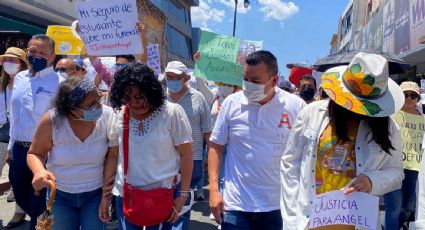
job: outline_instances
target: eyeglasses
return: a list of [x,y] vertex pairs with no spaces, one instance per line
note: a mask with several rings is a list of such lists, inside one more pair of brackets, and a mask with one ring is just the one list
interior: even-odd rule
[[184,76],[179,75],[171,76],[166,74],[165,77],[166,80],[170,80],[174,81],[177,80],[177,81],[185,79],[184,78]]
[[15,58],[10,58],[6,57],[2,59],[2,62],[5,63],[7,62],[12,63],[17,63],[17,59]]
[[420,98],[418,97],[420,96],[416,93],[404,93],[405,98],[411,97],[409,98],[414,99]]

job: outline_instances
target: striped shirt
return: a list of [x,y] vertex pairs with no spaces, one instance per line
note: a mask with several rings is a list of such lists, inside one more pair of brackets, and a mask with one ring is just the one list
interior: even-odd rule
[[176,102],[175,102],[167,92],[167,100],[174,103],[178,103],[181,107],[182,106],[189,120],[192,129],[193,151],[193,160],[203,160],[204,134],[212,131],[211,116],[210,109],[206,100],[202,94],[196,90],[189,87],[185,94]]

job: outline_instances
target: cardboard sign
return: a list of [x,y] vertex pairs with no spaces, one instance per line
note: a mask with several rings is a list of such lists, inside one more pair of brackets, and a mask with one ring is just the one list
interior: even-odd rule
[[77,15],[79,23],[80,32],[80,36],[86,47],[88,55],[101,56],[127,54],[136,54],[143,53],[143,48],[137,24],[138,20],[138,16],[136,0],[93,0],[89,1],[81,1],[77,2]]
[[147,65],[154,70],[155,70],[156,74],[159,75],[161,74],[161,69],[160,56],[159,45],[157,44],[153,44],[149,43],[147,49]]
[[194,76],[208,80],[221,82],[233,85],[242,85],[242,80],[243,66],[236,64],[236,60],[240,44],[240,39],[223,35],[219,35],[209,32],[202,32],[199,46],[199,50],[201,54],[200,60],[195,63]]
[[309,229],[325,226],[338,225],[350,225],[367,229],[376,229],[378,219],[379,207],[379,198],[366,193],[358,192],[354,192],[345,196],[342,190],[338,190],[321,194],[316,196],[316,200],[312,206]]
[[80,55],[84,49],[84,45],[81,40],[74,36],[71,30],[71,27],[65,26],[58,26],[54,25],[56,26],[48,26],[46,35],[50,36],[55,42],[55,53],[57,54],[70,55]]
[[250,54],[263,48],[263,41],[255,41],[243,40],[240,42],[240,46],[238,52],[237,60],[237,64],[244,65],[245,63],[246,57]]
[[400,111],[395,114],[391,116],[394,120],[400,127],[400,132],[402,140],[403,164],[404,168],[411,170],[419,171],[420,167],[420,163],[422,156],[422,143],[425,130],[425,116],[412,114]]

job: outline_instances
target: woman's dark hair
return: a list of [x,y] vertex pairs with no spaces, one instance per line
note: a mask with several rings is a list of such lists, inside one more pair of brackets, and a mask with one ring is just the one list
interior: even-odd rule
[[[72,94],[78,85],[85,78],[73,77],[69,77],[59,85],[58,92],[54,102],[56,110],[56,114],[60,117],[65,117],[67,116],[76,108],[71,105],[76,103],[72,102]],[[78,103],[78,104],[82,102],[82,101]]]
[[358,114],[350,111],[341,106],[337,105],[334,101],[330,100],[328,108],[329,110],[329,116],[331,120],[335,123],[336,134],[338,138],[344,141],[348,141],[349,139],[347,134],[348,132],[348,125],[347,120],[353,120],[358,121],[365,120],[371,130],[372,137],[368,142],[374,141],[387,153],[391,155],[390,150],[395,150],[390,140],[389,124],[390,118],[388,117],[370,117]]
[[136,60],[134,55],[118,55],[116,56],[116,60],[119,58],[123,58],[127,60],[129,61],[127,62],[135,62]]
[[155,74],[153,70],[147,66],[141,63],[133,62],[128,65],[120,71],[116,72],[114,78],[114,82],[111,88],[110,93],[110,101],[112,108],[119,111],[125,102],[124,100],[125,93],[130,86],[134,86],[138,87],[140,91],[146,98],[152,110],[154,110],[160,107],[164,104],[165,100],[165,96],[164,91],[161,84]]
[[[0,92],[5,92],[11,79],[10,75],[3,70],[5,69],[2,69],[2,73],[3,79],[0,89]],[[23,71],[28,69],[26,62],[25,62],[19,58],[18,59],[20,63],[20,70],[19,68],[18,72]]]

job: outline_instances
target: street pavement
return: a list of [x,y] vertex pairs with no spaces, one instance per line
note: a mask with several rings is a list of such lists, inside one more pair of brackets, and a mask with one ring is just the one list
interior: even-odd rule
[[[196,202],[192,208],[190,226],[189,224],[189,229],[194,230],[213,230],[217,229],[217,225],[213,219],[212,221],[209,217],[210,213],[208,203],[208,190],[206,186],[205,192],[206,198],[204,201],[200,201]],[[4,228],[13,216],[15,208],[15,203],[8,203],[6,200],[9,191],[5,191],[2,195],[0,190],[0,230],[6,229]],[[0,189],[2,184],[4,185],[7,181],[8,168],[6,164],[4,169],[0,178]],[[30,218],[26,217],[26,222],[22,225],[12,229],[17,230],[27,230],[29,226],[29,219]],[[108,226],[108,229],[114,229],[114,226]]]

